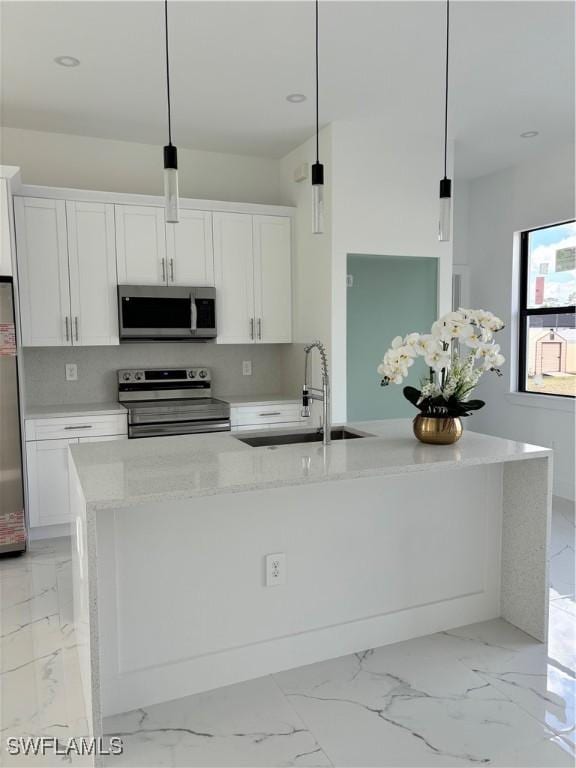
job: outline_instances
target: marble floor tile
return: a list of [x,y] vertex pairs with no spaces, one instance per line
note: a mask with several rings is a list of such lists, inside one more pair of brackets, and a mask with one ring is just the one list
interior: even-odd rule
[[312,734],[283,695],[271,676],[105,719],[104,729],[106,734],[120,736],[124,743],[124,755],[108,759],[108,765],[152,766],[329,766],[330,762]]
[[[87,728],[80,678],[80,670],[73,624],[63,618],[58,590],[58,573],[70,567],[70,540],[56,540],[45,543],[32,544],[31,550],[23,557],[0,560],[0,708],[2,715],[2,737],[0,765],[48,765],[60,764],[89,765],[93,760],[75,757],[72,761],[52,754],[44,756],[10,756],[5,749],[5,737],[52,736],[62,739],[86,735]],[[63,597],[68,601],[67,592]]]
[[552,600],[566,596],[574,597],[576,593],[576,571],[575,558],[576,528],[574,524],[574,519],[566,504],[556,506],[553,511],[550,550],[550,583]]
[[403,643],[279,674],[275,678],[336,766],[428,766],[437,763],[443,766],[487,764],[503,752],[518,748],[528,741],[538,741],[554,734],[510,700],[500,691],[456,659],[403,654]]
[[544,739],[534,744],[528,744],[502,754],[494,761],[489,764],[495,768],[574,768],[574,756],[559,737]]
[[568,597],[564,598],[561,598],[554,601],[554,607],[565,611],[569,613],[573,618],[576,618],[576,602],[573,598]]
[[559,666],[574,673],[576,672],[576,623],[572,615],[567,611],[557,607],[554,601],[550,603],[549,622],[548,657]]
[[[575,765],[574,707],[576,656],[576,610],[572,574],[575,528],[570,506],[556,505],[552,523],[550,637],[546,647],[501,619],[480,623],[330,661],[132,712],[105,720],[107,732],[123,734],[125,755],[108,759],[109,766],[227,766],[415,766],[444,768],[463,765],[490,765],[499,768],[551,768]],[[72,594],[70,541],[63,539],[35,543],[24,557],[0,560],[0,710],[2,735],[53,735],[63,740],[86,733],[76,641],[72,623]],[[9,757],[0,747],[0,765],[26,766],[92,765],[91,758]]]
[[574,726],[576,694],[576,681],[573,675],[550,661],[543,648],[543,652],[521,654],[514,658],[505,658],[500,661],[493,659],[486,664],[472,666],[473,671],[503,693],[508,698],[516,703],[546,725],[557,734],[570,734]]

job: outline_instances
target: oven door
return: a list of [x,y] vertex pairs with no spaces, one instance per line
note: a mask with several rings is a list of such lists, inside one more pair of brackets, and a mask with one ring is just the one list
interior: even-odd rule
[[216,334],[215,289],[173,286],[137,286],[123,285],[118,287],[119,333],[121,341],[171,340],[200,341],[215,338]]
[[182,421],[178,422],[138,424],[130,424],[128,428],[128,438],[137,438],[197,434],[230,431],[231,424],[229,419],[207,419],[209,420]]

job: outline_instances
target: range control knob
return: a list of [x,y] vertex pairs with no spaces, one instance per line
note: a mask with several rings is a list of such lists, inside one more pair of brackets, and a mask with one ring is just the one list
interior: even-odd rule
[[199,377],[203,379],[207,377],[207,371],[203,370],[202,369],[199,373]]
[[137,381],[141,381],[144,377],[142,372],[139,371],[135,373],[135,378]]
[[193,370],[189,370],[188,373],[188,378],[192,379],[195,378],[195,371]]
[[127,372],[125,372],[122,377],[123,380],[125,381],[129,381],[130,379],[131,378],[129,373]]

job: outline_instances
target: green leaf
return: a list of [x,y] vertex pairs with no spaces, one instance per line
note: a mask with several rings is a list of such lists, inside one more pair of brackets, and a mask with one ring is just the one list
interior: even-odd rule
[[421,392],[415,388],[410,386],[404,386],[403,391],[404,397],[412,404],[416,407],[421,408],[418,404],[418,400],[419,400],[421,396]]

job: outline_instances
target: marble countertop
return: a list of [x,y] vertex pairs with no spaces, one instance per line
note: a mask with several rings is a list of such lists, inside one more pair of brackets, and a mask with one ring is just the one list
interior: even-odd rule
[[89,511],[129,507],[147,503],[345,479],[404,474],[413,472],[499,463],[553,455],[549,449],[466,431],[459,442],[451,446],[434,446],[421,444],[412,436],[411,419],[352,423],[350,427],[369,433],[371,437],[335,442],[325,448],[319,443],[253,448],[240,441],[230,433],[225,433],[119,441],[70,446]]
[[219,399],[229,403],[231,407],[238,406],[261,405],[278,405],[294,403],[298,404],[301,403],[301,397],[293,394],[289,395],[275,394],[265,394],[263,395],[214,395]]
[[104,403],[53,405],[33,406],[27,407],[25,413],[25,419],[29,420],[33,419],[59,417],[70,417],[102,415],[126,415],[127,411],[125,407],[117,402],[106,402]]

